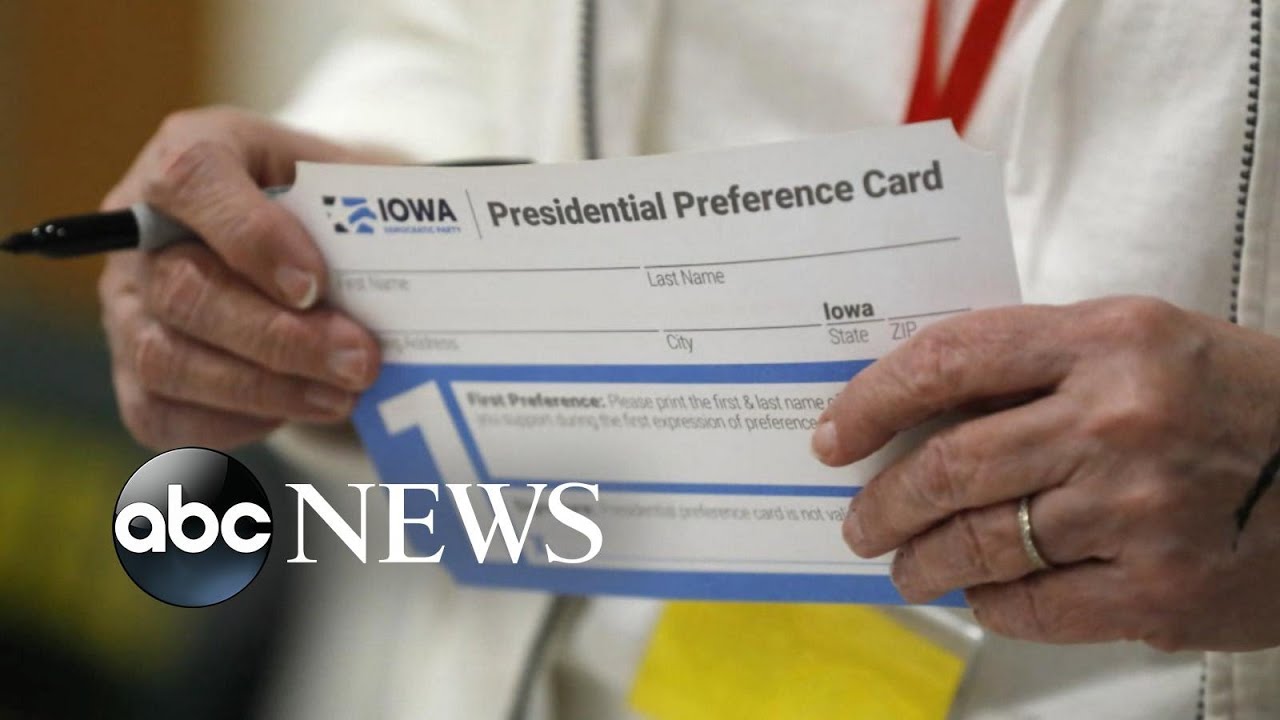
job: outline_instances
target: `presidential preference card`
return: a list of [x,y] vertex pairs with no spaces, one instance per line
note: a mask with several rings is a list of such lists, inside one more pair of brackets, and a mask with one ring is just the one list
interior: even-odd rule
[[[674,598],[901,603],[888,577],[889,557],[860,560],[845,547],[839,530],[851,496],[911,439],[901,440],[853,468],[827,469],[809,455],[809,439],[818,415],[851,376],[930,324],[973,309],[1020,303],[998,159],[960,142],[948,123],[928,123],[733,149],[565,164],[483,167],[382,167],[300,164],[297,185],[280,199],[312,232],[332,270],[331,300],[375,331],[384,345],[382,376],[358,403],[354,422],[384,485],[439,486],[391,494],[403,503],[409,555],[437,558],[462,583],[584,594],[608,593]],[[494,530],[495,511],[509,526]]]

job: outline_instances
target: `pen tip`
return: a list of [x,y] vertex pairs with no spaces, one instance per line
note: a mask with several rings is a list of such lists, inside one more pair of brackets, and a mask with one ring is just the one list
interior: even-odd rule
[[15,253],[20,253],[28,251],[32,246],[32,232],[22,232],[13,234],[0,241],[0,251]]

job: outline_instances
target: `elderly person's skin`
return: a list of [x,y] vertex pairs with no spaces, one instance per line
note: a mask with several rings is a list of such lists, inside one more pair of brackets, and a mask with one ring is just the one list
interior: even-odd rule
[[[933,325],[852,379],[823,416],[813,438],[814,453],[824,462],[837,467],[864,459],[892,437],[948,410],[992,403],[1009,406],[946,428],[874,477],[855,498],[844,526],[845,540],[859,556],[872,557],[896,550],[892,577],[907,600],[925,601],[962,588],[979,621],[996,632],[1049,643],[1140,639],[1160,649],[1244,650],[1280,645],[1280,487],[1264,493],[1251,505],[1249,497],[1269,459],[1280,449],[1280,339],[1148,298],[1108,298],[1059,307],[1029,306],[975,312]],[[1035,573],[1020,538],[1016,506],[1028,495],[1036,545],[1053,569]],[[1241,509],[1250,514],[1240,529]]]
[[194,229],[206,242],[178,245],[153,254],[130,250],[111,254],[99,284],[104,324],[113,359],[113,379],[122,420],[138,441],[157,450],[190,443],[225,449],[259,440],[286,421],[333,422],[349,416],[357,393],[372,384],[380,364],[379,346],[371,334],[345,315],[319,304],[327,274],[322,255],[296,218],[264,196],[259,188],[292,183],[295,161],[387,163],[386,153],[354,151],[235,110],[217,108],[179,113],[167,119],[102,205],[114,210],[143,200]]

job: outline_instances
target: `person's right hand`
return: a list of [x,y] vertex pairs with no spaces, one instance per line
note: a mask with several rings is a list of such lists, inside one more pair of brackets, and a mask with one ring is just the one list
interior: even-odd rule
[[226,449],[258,440],[286,421],[333,422],[349,416],[356,393],[372,383],[380,365],[378,343],[364,328],[337,311],[316,304],[324,292],[326,269],[321,254],[295,217],[265,197],[259,188],[292,183],[295,161],[386,162],[390,157],[357,152],[232,109],[216,108],[177,113],[166,120],[101,206],[119,210],[141,200],[195,230],[205,242],[180,244],[156,253],[125,251],[111,254],[99,282],[103,321],[111,351],[113,378],[121,419],[137,441],[156,450],[191,444]]

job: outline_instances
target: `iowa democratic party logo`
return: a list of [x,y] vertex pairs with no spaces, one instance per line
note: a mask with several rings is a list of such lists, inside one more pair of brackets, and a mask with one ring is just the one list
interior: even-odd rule
[[370,207],[367,198],[355,196],[323,196],[322,200],[326,210],[326,215],[333,224],[334,232],[341,233],[373,234],[378,217]]
[[328,221],[332,223],[335,234],[374,234],[380,232],[387,234],[449,234],[462,232],[456,213],[446,198],[438,197],[383,197],[345,196],[325,195],[322,199]]

